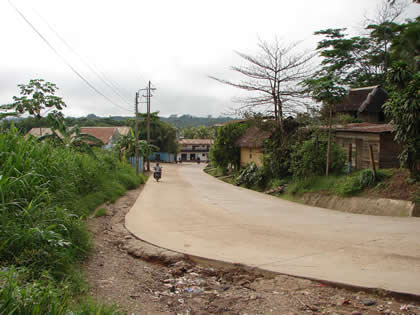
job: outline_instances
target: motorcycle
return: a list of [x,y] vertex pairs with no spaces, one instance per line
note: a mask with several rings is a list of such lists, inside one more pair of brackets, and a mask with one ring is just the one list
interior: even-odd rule
[[158,170],[155,166],[154,168],[154,172],[153,175],[156,181],[158,182],[162,175],[162,170],[161,166]]

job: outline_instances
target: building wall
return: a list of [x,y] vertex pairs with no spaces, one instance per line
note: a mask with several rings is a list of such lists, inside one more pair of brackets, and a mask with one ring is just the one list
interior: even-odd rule
[[182,145],[180,151],[180,153],[178,153],[178,156],[181,157],[182,161],[196,161],[199,156],[200,160],[201,161],[208,161],[209,159],[209,152],[211,148],[211,145]]
[[153,161],[160,161],[164,162],[171,163],[175,162],[175,157],[173,153],[163,152],[153,152],[150,156],[150,160]]
[[209,153],[207,152],[194,152],[182,151],[177,155],[181,157],[182,161],[197,161],[198,156],[200,159],[200,161],[208,161],[209,159]]
[[259,167],[263,165],[263,149],[261,148],[257,148],[241,147],[241,151],[240,164],[242,167],[251,162],[253,162]]
[[341,145],[346,152],[348,152],[348,145],[352,143],[352,164],[355,169],[363,169],[371,167],[370,156],[370,151],[369,146],[372,145],[373,153],[376,167],[382,167],[380,164],[380,154],[381,150],[380,139],[380,134],[370,133],[348,132],[342,132],[336,131],[336,140],[337,144]]
[[402,151],[401,146],[393,140],[393,136],[391,133],[381,134],[380,146],[381,144],[380,161],[380,167],[385,168],[396,168],[400,167],[399,155]]

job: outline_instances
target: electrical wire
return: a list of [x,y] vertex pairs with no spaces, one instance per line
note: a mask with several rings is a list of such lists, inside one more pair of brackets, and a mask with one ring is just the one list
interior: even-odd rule
[[128,110],[128,109],[117,104],[108,97],[101,92],[75,69],[50,43],[36,28],[25,16],[11,1],[12,0],[8,0],[9,3],[14,9],[24,20],[32,29],[32,30],[38,34],[38,35],[59,58],[76,74],[79,78],[93,90],[104,98],[109,102],[115,106],[131,113],[131,110]]
[[59,39],[67,48],[81,60],[83,64],[87,67],[106,85],[118,96],[128,105],[131,106],[131,102],[127,101],[127,99],[122,95],[120,93],[116,87],[112,85],[109,79],[101,72],[96,71],[81,55],[77,53],[65,39],[52,27],[53,26],[35,10],[34,11],[40,18],[48,27]]

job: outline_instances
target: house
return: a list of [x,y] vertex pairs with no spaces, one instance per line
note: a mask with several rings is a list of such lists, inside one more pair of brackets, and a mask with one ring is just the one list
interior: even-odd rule
[[[103,148],[106,149],[110,149],[117,140],[121,135],[127,135],[130,131],[130,127],[124,126],[119,127],[81,127],[81,133],[88,134],[93,136],[99,139],[104,143]],[[51,128],[32,128],[28,133],[28,134],[38,137],[52,133]]]
[[354,117],[370,123],[385,123],[385,118],[382,106],[388,98],[388,95],[384,89],[379,85],[378,86],[374,86],[350,89],[343,102],[336,105],[336,113],[348,114]]
[[333,126],[337,144],[341,145],[346,152],[351,151],[351,158],[352,168],[357,169],[362,169],[371,167],[370,156],[370,145],[372,146],[373,156],[374,156],[375,166],[379,168],[393,168],[401,166],[398,157],[402,150],[400,145],[393,140],[392,127],[390,124],[377,124],[364,122],[366,123],[359,123]]
[[214,143],[214,139],[180,139],[178,142],[180,146],[180,156],[182,161],[195,161],[199,158],[202,161],[209,161],[209,152]]
[[240,148],[240,165],[243,166],[251,162],[253,162],[259,167],[263,165],[263,149],[264,141],[271,136],[272,132],[259,129],[257,126],[253,126],[248,128],[242,136],[238,139],[236,143]]

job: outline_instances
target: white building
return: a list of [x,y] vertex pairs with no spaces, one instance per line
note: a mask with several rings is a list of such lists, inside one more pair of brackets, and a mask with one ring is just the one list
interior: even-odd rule
[[179,155],[180,155],[182,161],[197,161],[198,159],[201,161],[209,161],[209,153],[210,149],[214,143],[214,140],[210,139],[181,139],[179,141],[180,147],[180,151]]

